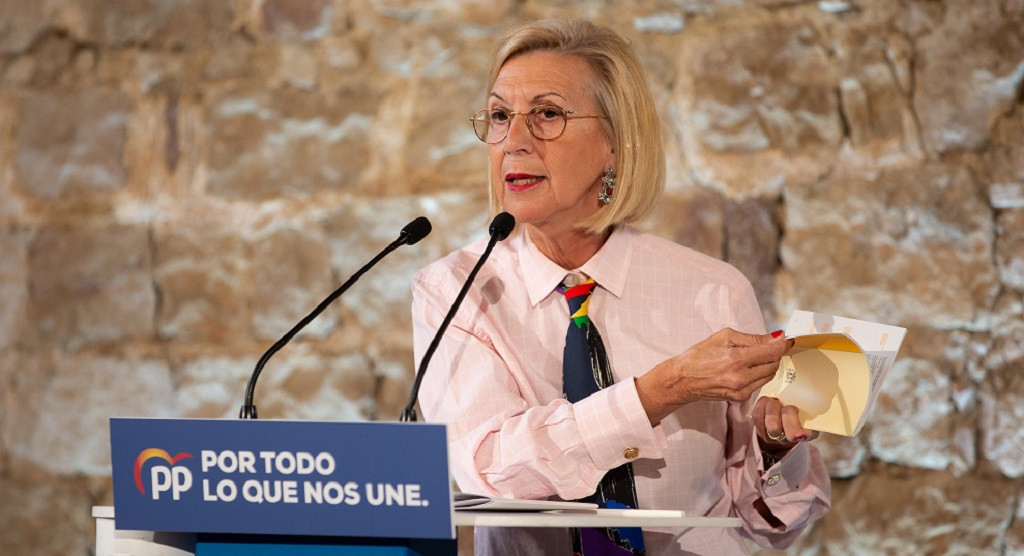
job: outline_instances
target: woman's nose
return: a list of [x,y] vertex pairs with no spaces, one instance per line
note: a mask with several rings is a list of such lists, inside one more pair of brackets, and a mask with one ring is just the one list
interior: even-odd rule
[[518,150],[527,150],[532,147],[534,139],[528,125],[527,121],[528,115],[524,114],[515,114],[509,123],[509,127],[507,136],[505,140],[505,149],[510,152]]

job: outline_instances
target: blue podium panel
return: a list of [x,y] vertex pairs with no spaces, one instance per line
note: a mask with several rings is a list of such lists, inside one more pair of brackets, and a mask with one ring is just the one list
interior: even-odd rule
[[117,529],[211,533],[433,539],[455,538],[447,460],[447,437],[444,425],[417,423],[357,423],[254,420],[170,419],[114,419],[110,421],[115,513]]

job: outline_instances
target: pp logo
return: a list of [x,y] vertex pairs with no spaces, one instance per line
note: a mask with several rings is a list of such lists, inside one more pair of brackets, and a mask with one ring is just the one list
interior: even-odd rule
[[183,466],[178,467],[174,466],[181,460],[193,458],[192,454],[183,451],[172,457],[164,450],[156,448],[150,448],[142,451],[136,459],[134,467],[134,479],[139,492],[145,495],[146,491],[142,478],[143,465],[149,460],[154,458],[166,461],[168,465],[164,465],[157,462],[150,469],[150,483],[151,497],[158,501],[161,493],[170,492],[173,500],[179,500],[182,493],[188,491],[192,485],[192,475],[190,470]]

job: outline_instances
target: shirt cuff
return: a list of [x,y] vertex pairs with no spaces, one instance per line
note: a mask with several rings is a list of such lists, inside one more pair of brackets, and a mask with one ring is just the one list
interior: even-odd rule
[[[769,497],[787,493],[799,487],[808,474],[810,466],[810,453],[809,446],[802,442],[792,448],[774,465],[765,471],[761,478],[762,491],[765,497]],[[763,460],[759,463],[763,466]]]
[[611,469],[638,458],[656,459],[663,457],[663,452],[667,444],[667,438],[660,424],[652,427],[638,395],[634,380],[624,380],[597,392],[574,404],[573,408],[578,430],[597,468],[602,469]]

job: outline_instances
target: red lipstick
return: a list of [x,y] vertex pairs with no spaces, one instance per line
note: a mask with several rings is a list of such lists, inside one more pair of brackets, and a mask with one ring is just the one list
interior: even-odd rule
[[507,188],[513,192],[519,192],[524,191],[538,184],[545,179],[543,176],[538,176],[530,174],[518,173],[507,173],[504,178]]

